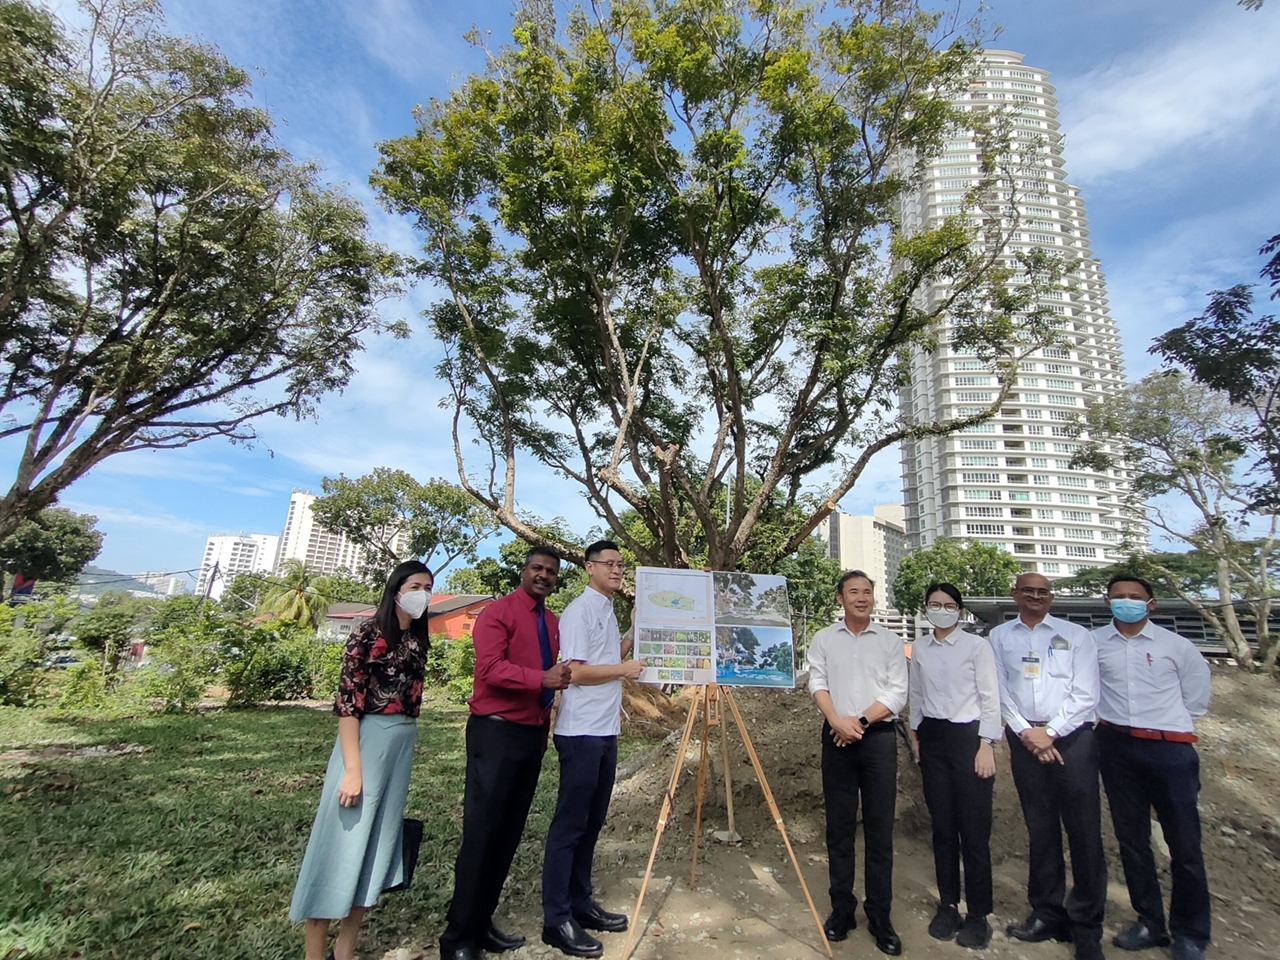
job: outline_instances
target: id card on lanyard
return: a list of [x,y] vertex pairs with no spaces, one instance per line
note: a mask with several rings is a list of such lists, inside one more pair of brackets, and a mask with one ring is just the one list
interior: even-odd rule
[[1037,656],[1033,654],[1029,654],[1021,658],[1025,680],[1034,680],[1039,679],[1041,672],[1041,659]]

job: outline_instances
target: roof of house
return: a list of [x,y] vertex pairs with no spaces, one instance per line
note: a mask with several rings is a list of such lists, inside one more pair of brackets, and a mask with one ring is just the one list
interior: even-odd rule
[[[433,596],[428,612],[432,617],[450,613],[475,605],[490,603],[493,598],[487,595],[452,595],[446,594]],[[326,620],[345,621],[365,618],[374,615],[377,604],[363,603],[339,602],[330,604],[326,613]]]

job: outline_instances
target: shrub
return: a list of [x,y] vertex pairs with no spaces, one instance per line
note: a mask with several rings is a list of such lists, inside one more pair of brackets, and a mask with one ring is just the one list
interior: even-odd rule
[[432,637],[432,648],[428,655],[427,683],[444,689],[448,698],[460,702],[464,701],[472,695],[475,660],[474,646],[470,636],[454,640],[442,636]]
[[315,687],[316,670],[320,657],[321,645],[311,629],[290,621],[277,621],[246,625],[224,650],[223,677],[228,687],[228,706],[247,706],[270,700],[288,700],[310,697]]
[[345,644],[330,642],[319,644],[314,673],[314,683],[313,696],[317,699],[330,699],[336,695],[341,671]]

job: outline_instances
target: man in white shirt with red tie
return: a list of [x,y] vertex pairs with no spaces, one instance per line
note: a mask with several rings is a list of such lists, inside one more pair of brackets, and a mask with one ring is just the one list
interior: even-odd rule
[[[1011,769],[1027,825],[1029,840],[1028,898],[1032,912],[1024,922],[1008,925],[1007,936],[1024,941],[1072,940],[1076,960],[1100,960],[1107,877],[1102,841],[1098,750],[1093,727],[1099,695],[1099,672],[1095,640],[1086,628],[1050,615],[1054,596],[1048,578],[1035,572],[1019,575],[1011,592],[1020,616],[993,629],[989,637],[995,656],[1001,706],[1010,751]],[[1062,837],[1065,828],[1071,857],[1073,887],[1068,895]]]
[[[1107,596],[1114,617],[1110,624],[1093,632],[1098,648],[1101,685],[1098,734],[1101,773],[1109,802],[1131,902],[1138,920],[1112,940],[1116,946],[1129,951],[1169,944],[1171,934],[1173,960],[1201,960],[1210,938],[1210,902],[1202,851],[1198,799],[1200,785],[1194,721],[1207,712],[1211,689],[1209,668],[1197,648],[1188,640],[1148,620],[1155,605],[1151,584],[1135,576],[1116,576],[1108,583]],[[1151,847],[1150,810],[1155,809],[1171,858],[1172,892],[1167,925],[1159,881]]]

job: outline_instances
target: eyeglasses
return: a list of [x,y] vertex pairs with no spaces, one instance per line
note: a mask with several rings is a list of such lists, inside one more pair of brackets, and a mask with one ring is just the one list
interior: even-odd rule
[[1018,588],[1020,593],[1025,596],[1035,598],[1050,597],[1054,595],[1051,589],[1043,588]]
[[944,610],[950,612],[958,612],[959,608],[956,604],[952,603],[943,604],[934,602],[927,605],[927,610],[936,612]]
[[620,572],[625,572],[626,568],[626,565],[624,561],[613,561],[589,560],[588,563],[598,564],[606,566],[611,570],[616,570]]

